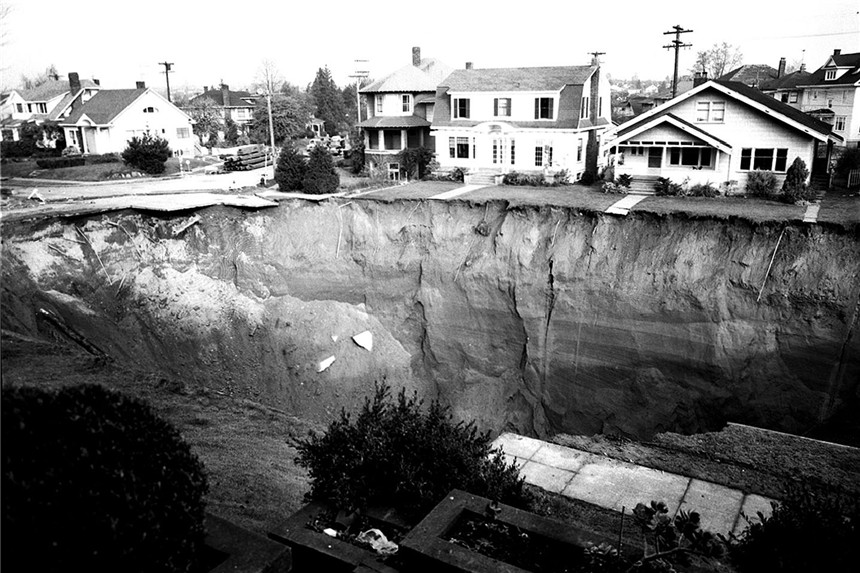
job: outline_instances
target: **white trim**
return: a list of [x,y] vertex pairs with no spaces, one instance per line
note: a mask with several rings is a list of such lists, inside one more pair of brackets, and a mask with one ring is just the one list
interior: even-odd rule
[[732,150],[732,146],[726,143],[721,142],[700,128],[689,126],[677,119],[669,115],[663,115],[643,124],[620,137],[610,140],[604,139],[605,143],[600,146],[601,154],[610,148],[621,144],[634,136],[665,122],[669,123],[686,133],[700,138],[713,147],[725,153],[730,154]]

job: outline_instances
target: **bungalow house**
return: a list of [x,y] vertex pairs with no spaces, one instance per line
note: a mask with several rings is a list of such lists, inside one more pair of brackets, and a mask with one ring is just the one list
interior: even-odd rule
[[744,190],[748,173],[754,170],[774,171],[781,185],[787,169],[796,157],[800,157],[811,171],[826,170],[826,163],[820,164],[814,161],[819,152],[829,157],[833,144],[841,141],[840,137],[831,133],[830,126],[741,82],[711,80],[646,113],[611,130],[606,135],[601,149],[612,157],[616,175],[627,174],[637,179],[653,180],[664,176],[680,183],[688,178],[690,183],[711,183],[717,186],[729,181],[728,189]]
[[433,150],[435,146],[430,129],[435,113],[435,97],[437,85],[452,71],[449,66],[433,58],[422,58],[418,46],[412,49],[412,63],[361,89],[360,93],[364,95],[368,104],[368,118],[357,125],[364,133],[365,161],[369,167],[385,169],[391,178],[399,178],[401,169],[396,157],[403,149],[424,147]]
[[463,168],[473,172],[472,180],[489,182],[506,172],[543,172],[567,169],[571,178],[579,179],[586,170],[596,173],[598,164],[598,141],[600,134],[610,126],[610,86],[605,74],[601,74],[599,63],[595,60],[591,65],[554,67],[475,69],[470,64],[448,76],[437,89],[432,131],[436,142],[436,158],[441,170]]
[[64,129],[67,145],[76,145],[84,154],[100,154],[123,151],[132,137],[148,133],[166,139],[175,155],[193,155],[195,146],[192,136],[192,119],[186,114],[158,93],[145,87],[144,82],[138,82],[136,89],[101,90],[86,102],[76,108],[58,123]]
[[206,98],[213,100],[220,109],[222,117],[225,121],[228,117],[235,122],[242,133],[247,132],[247,127],[253,120],[256,103],[260,96],[243,90],[230,90],[228,85],[222,83],[219,88],[204,86],[204,91],[190,100],[189,106]]
[[837,48],[823,66],[814,72],[808,80],[798,86],[802,93],[799,107],[803,111],[832,125],[833,131],[844,139],[844,145],[851,147],[860,146],[860,53],[843,54]]

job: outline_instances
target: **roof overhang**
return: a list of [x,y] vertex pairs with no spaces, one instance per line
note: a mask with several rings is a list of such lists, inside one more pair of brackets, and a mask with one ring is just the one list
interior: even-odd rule
[[620,136],[611,139],[606,138],[601,146],[601,153],[612,147],[620,144],[656,126],[664,123],[668,123],[684,132],[696,137],[707,143],[713,147],[725,153],[731,153],[732,147],[731,145],[719,139],[700,128],[683,121],[669,114],[665,114],[657,117],[653,117]]

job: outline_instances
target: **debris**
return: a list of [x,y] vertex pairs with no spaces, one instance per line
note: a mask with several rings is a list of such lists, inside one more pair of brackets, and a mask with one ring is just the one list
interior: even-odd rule
[[339,338],[338,335],[331,335],[331,338],[333,342],[337,342],[338,338]]
[[188,221],[178,227],[174,228],[173,232],[173,236],[176,237],[183,233],[186,230],[193,225],[201,221],[200,215],[196,215]]
[[334,529],[330,528],[325,528],[327,529],[323,529],[323,533],[332,537],[336,537],[338,536],[338,532]]
[[370,545],[379,555],[391,555],[396,554],[399,548],[397,544],[389,541],[383,533],[378,529],[373,528],[363,532],[357,536],[356,541],[360,543],[364,543]]
[[373,337],[371,332],[368,330],[353,336],[352,338],[355,343],[369,351],[372,351],[373,343]]
[[328,369],[335,360],[335,356],[330,356],[324,360],[319,363],[317,372],[320,373]]
[[38,191],[38,189],[34,189],[28,196],[28,199],[32,200],[36,200],[42,203],[45,203],[46,201]]

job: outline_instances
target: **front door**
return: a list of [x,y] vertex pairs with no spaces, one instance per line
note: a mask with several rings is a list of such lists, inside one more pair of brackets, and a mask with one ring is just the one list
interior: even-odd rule
[[648,168],[661,168],[662,164],[663,152],[663,147],[650,147],[648,155]]

